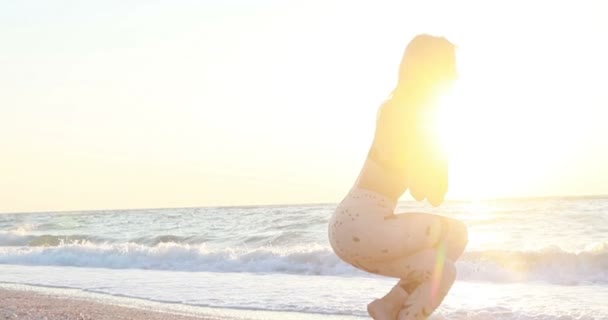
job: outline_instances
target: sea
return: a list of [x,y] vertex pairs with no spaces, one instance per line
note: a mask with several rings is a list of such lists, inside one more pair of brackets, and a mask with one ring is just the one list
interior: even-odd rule
[[[366,304],[383,295],[396,283],[395,279],[368,274],[342,262],[332,251],[327,240],[327,222],[337,204],[184,208],[0,214],[0,287],[63,291],[82,297],[106,297],[127,303],[146,303],[241,319],[367,319]],[[400,202],[397,212],[428,212],[462,220],[469,228],[469,245],[456,265],[458,270],[457,280],[443,303],[430,319],[528,319],[533,320],[608,319],[608,197],[559,197],[473,201],[449,201],[437,208],[414,201]]]

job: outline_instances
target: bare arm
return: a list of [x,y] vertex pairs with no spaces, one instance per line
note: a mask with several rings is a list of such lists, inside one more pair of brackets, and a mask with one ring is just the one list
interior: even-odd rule
[[381,193],[397,201],[409,187],[411,195],[418,201],[423,201],[426,197],[432,205],[437,206],[442,203],[448,187],[448,175],[447,158],[439,149],[437,142],[429,133],[421,129],[420,120],[416,114],[416,110],[396,101],[389,101],[381,107],[378,119],[374,140],[369,153],[358,180],[356,186]]

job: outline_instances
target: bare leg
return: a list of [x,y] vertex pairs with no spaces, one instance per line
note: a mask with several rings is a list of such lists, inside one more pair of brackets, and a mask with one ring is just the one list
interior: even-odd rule
[[462,222],[458,220],[436,215],[423,213],[405,213],[397,215],[406,219],[409,216],[434,217],[440,221],[441,227],[439,238],[433,247],[438,248],[442,244],[446,255],[450,260],[455,261],[460,257],[468,243],[468,233],[466,225]]
[[396,287],[386,296],[371,303],[368,308],[371,316],[378,320],[395,320],[395,311],[407,304],[409,306],[402,316],[411,317],[424,317],[432,312],[440,303],[454,281],[455,269],[452,261],[460,256],[467,242],[467,233],[464,224],[456,220],[430,214],[418,213],[393,214],[393,205],[380,194],[355,188],[345,199],[336,210],[330,221],[329,228],[329,236],[332,247],[341,258],[356,267],[372,273],[401,279],[400,285],[416,283],[415,289],[409,295],[407,289],[402,291]]
[[424,319],[430,315],[440,304],[455,280],[456,270],[452,261],[447,257],[443,248],[433,249],[423,250],[413,255],[391,262],[375,265],[384,274],[389,274],[393,276],[400,276],[401,280],[385,297],[374,301],[368,305],[368,311],[375,320],[394,320],[398,311],[399,320]]
[[[407,262],[410,268],[413,268],[415,273],[420,273],[422,276],[422,283],[416,287],[408,298],[404,307],[399,313],[398,320],[426,319],[441,303],[455,280],[456,274],[456,269],[452,261],[447,257],[443,248],[436,250],[425,250],[405,260],[414,260]],[[417,274],[413,277],[420,276]]]
[[375,268],[377,264],[383,265],[387,262],[394,261],[413,254],[425,249],[436,249],[440,244],[444,244],[447,257],[451,260],[457,260],[462,253],[468,241],[467,231],[463,223],[456,220],[431,214],[419,213],[393,214],[389,212],[385,214],[367,214],[365,206],[340,207],[330,223],[330,240],[334,249],[342,259],[357,267],[372,273],[388,276],[394,276],[395,272],[388,274],[383,273],[382,268]]

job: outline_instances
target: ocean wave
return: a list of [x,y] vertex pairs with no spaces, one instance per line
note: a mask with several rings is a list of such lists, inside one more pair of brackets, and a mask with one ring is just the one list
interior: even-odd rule
[[192,245],[172,243],[162,243],[153,247],[134,243],[112,244],[98,244],[87,242],[78,243],[62,244],[52,247],[0,247],[0,264],[48,265],[59,266],[95,267],[103,268],[124,269],[130,268],[141,269],[188,271],[235,272],[312,274],[317,275],[338,275],[357,274],[358,271],[340,261],[330,249],[317,246],[291,248],[269,247],[264,247],[253,249],[234,248],[222,249],[210,249],[205,245]]
[[[117,244],[124,241],[114,238],[79,234],[73,235],[55,235],[45,234],[39,235],[27,234],[16,232],[0,232],[0,246],[59,246],[69,244],[78,244],[86,242],[90,244]],[[207,240],[201,236],[187,236],[165,235],[157,236],[144,236],[131,239],[126,242],[150,246],[155,246],[164,243],[189,244],[202,244]]]
[[[40,247],[0,247],[0,264],[46,265],[107,268],[118,269],[142,269],[188,271],[272,273],[280,273],[314,275],[363,276],[368,275],[341,261],[330,248],[320,245],[286,247],[228,248],[209,248],[206,244],[194,245],[166,242],[159,242],[155,247],[136,243],[100,244],[84,240],[78,243],[62,243],[56,246]],[[559,249],[552,249],[530,252],[504,251],[490,251],[466,252],[457,263],[459,280],[468,281],[507,282],[545,282],[566,285],[593,284],[608,284],[608,245],[576,253],[566,252]]]
[[466,252],[458,263],[459,267],[459,278],[467,280],[501,282],[547,282],[555,284],[570,285],[608,283],[608,245],[604,244],[585,251],[575,252],[569,252],[556,248],[548,248],[537,251],[502,251],[498,250],[471,252]]
[[34,247],[43,246],[59,246],[65,244],[74,244],[86,242],[101,243],[110,241],[112,239],[104,239],[104,238],[86,235],[65,235],[61,236],[51,235],[23,235],[12,233],[0,233],[0,246],[30,246]]

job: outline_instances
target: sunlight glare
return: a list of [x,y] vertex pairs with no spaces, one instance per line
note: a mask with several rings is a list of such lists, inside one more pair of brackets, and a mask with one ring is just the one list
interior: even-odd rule
[[[551,88],[558,88],[557,80],[544,75],[533,74],[542,83],[526,85],[531,79],[521,79],[520,75],[507,70],[496,69],[489,71],[486,67],[489,58],[469,48],[468,55],[459,53],[458,67],[460,76],[452,90],[444,92],[440,98],[434,125],[438,142],[450,158],[450,183],[459,198],[476,199],[502,195],[516,196],[528,193],[546,184],[548,172],[571,160],[575,155],[564,150],[563,145],[572,143],[585,132],[585,121],[576,121],[577,111],[568,107],[568,101],[561,101],[551,94]],[[518,60],[510,62],[522,69],[534,69],[524,60]]]

